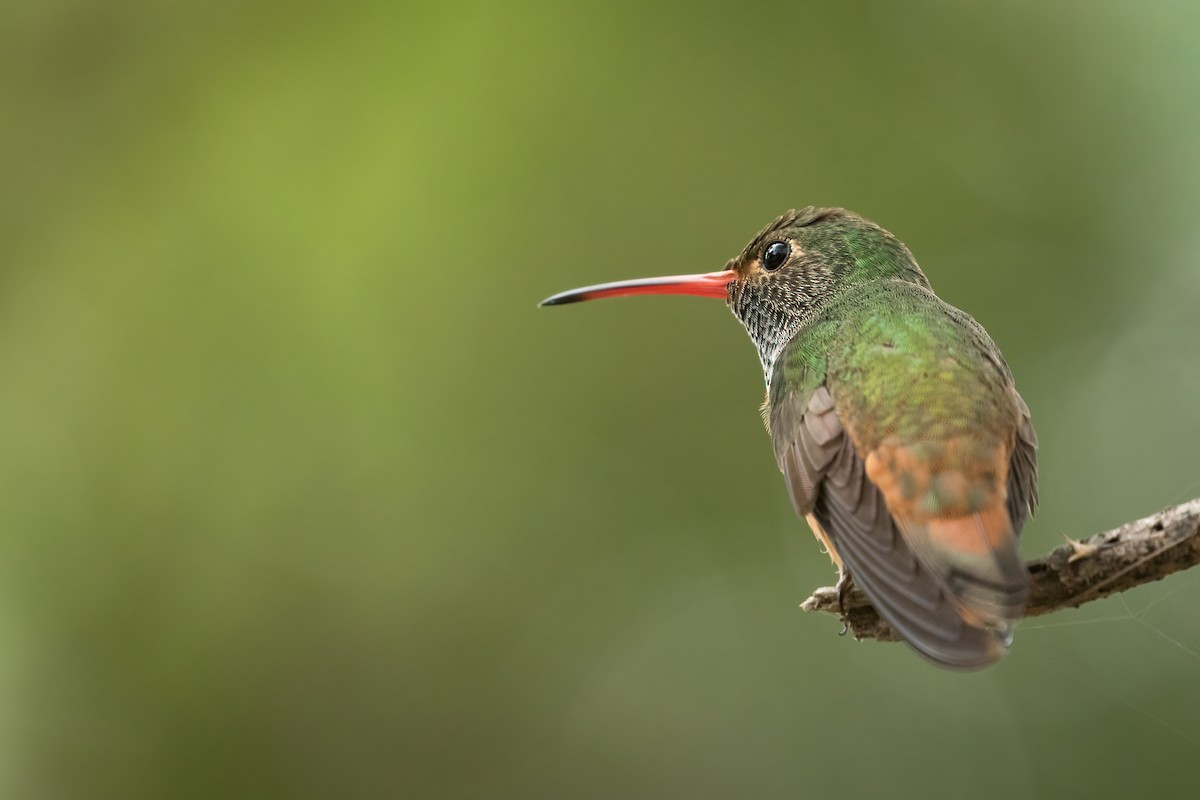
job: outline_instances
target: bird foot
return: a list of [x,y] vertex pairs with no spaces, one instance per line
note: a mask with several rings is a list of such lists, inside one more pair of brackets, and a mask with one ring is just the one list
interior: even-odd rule
[[846,599],[849,591],[853,589],[853,580],[850,574],[847,570],[843,569],[840,574],[835,588],[837,592],[837,606],[838,612],[841,618],[843,627],[838,635],[844,635],[850,630],[849,619],[846,604]]

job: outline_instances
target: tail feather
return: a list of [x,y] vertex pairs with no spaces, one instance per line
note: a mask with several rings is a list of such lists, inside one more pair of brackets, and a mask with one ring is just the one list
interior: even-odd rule
[[1003,502],[989,508],[961,517],[931,519],[921,524],[904,519],[898,520],[902,531],[919,558],[939,575],[966,619],[975,624],[998,628],[1007,626],[1023,614],[1028,595],[1028,574],[1018,552],[1017,540]]
[[935,444],[882,445],[866,458],[867,474],[879,487],[905,541],[927,571],[937,578],[968,624],[1005,633],[1023,613],[1028,595],[1028,575],[1018,550],[1018,541],[1007,503],[1008,449],[967,436]]

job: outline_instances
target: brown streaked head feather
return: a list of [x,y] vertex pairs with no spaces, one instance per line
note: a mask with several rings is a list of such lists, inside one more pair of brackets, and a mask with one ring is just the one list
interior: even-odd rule
[[729,268],[742,267],[751,263],[756,259],[765,244],[776,239],[785,238],[796,229],[806,227],[822,221],[836,219],[851,219],[862,220],[858,216],[842,208],[826,208],[810,206],[802,209],[791,209],[778,217],[762,229],[747,245],[739,256],[729,262]]

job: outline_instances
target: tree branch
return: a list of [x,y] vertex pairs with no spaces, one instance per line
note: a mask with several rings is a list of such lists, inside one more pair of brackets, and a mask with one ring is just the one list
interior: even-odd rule
[[[1024,616],[1035,617],[1070,608],[1164,578],[1170,574],[1200,564],[1200,497],[1081,541],[1071,540],[1042,557],[1027,562],[1030,578],[1030,597]],[[889,625],[881,619],[860,590],[855,588],[846,595],[844,621],[856,639],[870,638],[885,641],[898,641],[899,637]],[[840,616],[836,588],[827,587],[816,590],[801,606],[805,611],[826,611]]]

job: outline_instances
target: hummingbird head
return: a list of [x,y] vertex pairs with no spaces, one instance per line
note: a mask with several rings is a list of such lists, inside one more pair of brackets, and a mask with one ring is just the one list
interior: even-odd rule
[[768,387],[776,358],[789,339],[848,290],[868,281],[891,278],[905,279],[928,287],[928,282],[906,247],[888,231],[845,209],[810,207],[786,212],[762,230],[727,267],[737,275],[728,285],[727,305],[744,325],[757,347]]
[[889,232],[845,209],[808,208],[786,212],[761,231],[721,272],[632,280],[591,286],[560,293],[544,300],[541,306],[556,305],[609,297],[643,294],[684,294],[723,298],[744,326],[757,347],[768,387],[776,358],[789,340],[821,311],[847,290],[868,281],[891,278],[906,280],[925,286],[930,285],[906,247]]

